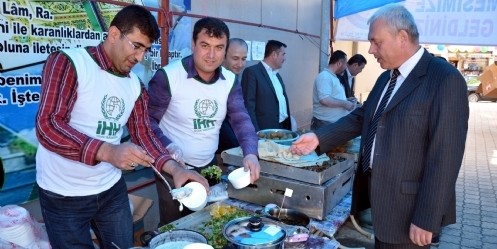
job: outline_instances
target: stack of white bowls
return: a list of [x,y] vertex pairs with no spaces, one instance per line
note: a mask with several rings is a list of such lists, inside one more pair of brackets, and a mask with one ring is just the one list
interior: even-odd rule
[[0,239],[20,246],[24,248],[31,248],[35,249],[50,248],[45,231],[41,227],[33,218],[26,209],[16,205],[7,205],[0,208]]

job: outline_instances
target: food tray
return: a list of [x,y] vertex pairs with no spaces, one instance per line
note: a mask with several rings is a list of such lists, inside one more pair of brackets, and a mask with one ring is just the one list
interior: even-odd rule
[[[310,167],[305,167],[299,168],[286,165],[279,163],[263,160],[259,160],[261,172],[277,176],[285,177],[291,179],[314,184],[320,185],[346,170],[354,166],[354,157],[352,154],[342,153],[334,153],[339,157],[345,159],[342,161],[338,161],[334,164],[330,162],[327,167],[323,165],[322,170],[317,171],[309,170]],[[226,164],[243,167],[243,156],[236,153],[240,148],[235,148],[229,150],[223,151],[221,155],[224,164]]]

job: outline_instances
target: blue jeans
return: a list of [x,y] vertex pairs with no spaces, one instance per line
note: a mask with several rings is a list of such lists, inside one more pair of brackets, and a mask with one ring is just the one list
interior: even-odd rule
[[100,248],[116,248],[112,243],[116,245],[120,248],[129,248],[133,246],[133,225],[126,185],[123,177],[112,187],[108,190],[98,194],[87,196],[64,196],[39,188],[39,197],[42,213],[51,245],[53,249],[65,249],[94,248],[90,232],[90,226],[99,240]]

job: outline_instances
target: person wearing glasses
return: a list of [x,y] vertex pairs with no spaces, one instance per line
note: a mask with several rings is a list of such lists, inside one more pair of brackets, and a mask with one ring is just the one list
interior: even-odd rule
[[[173,177],[175,186],[179,187],[188,180],[200,182],[208,189],[207,181],[196,172],[187,170],[179,165],[170,155],[153,133],[150,127],[147,108],[148,96],[143,83],[130,69],[142,60],[151,47],[153,41],[159,37],[159,30],[156,21],[149,11],[140,6],[130,5],[118,12],[110,24],[107,39],[96,47],[66,49],[52,53],[46,61],[42,76],[42,95],[36,119],[36,134],[40,143],[36,155],[36,178],[39,189],[40,206],[50,242],[52,248],[94,248],[90,232],[90,227],[95,232],[101,248],[129,248],[133,246],[133,226],[126,184],[122,176],[122,170],[133,170],[137,165],[154,166]],[[128,129],[132,142],[120,143],[124,127]]]
[[[224,22],[216,18],[202,18],[195,23],[193,31],[192,48],[194,54],[173,62],[158,70],[148,84],[150,97],[149,104],[151,122],[156,134],[172,153],[176,155],[181,154],[185,165],[199,171],[204,167],[215,163],[215,153],[218,147],[220,129],[223,121],[227,117],[241,146],[244,155],[243,164],[246,170],[250,170],[252,183],[258,179],[260,170],[258,159],[258,138],[247,111],[244,106],[240,83],[234,73],[221,66],[225,58],[227,44],[229,39],[229,29]],[[173,201],[170,194],[162,184],[156,184],[159,196],[160,226],[175,220],[187,214],[186,208],[182,214],[178,208],[167,208],[173,205],[179,207],[178,203]]]

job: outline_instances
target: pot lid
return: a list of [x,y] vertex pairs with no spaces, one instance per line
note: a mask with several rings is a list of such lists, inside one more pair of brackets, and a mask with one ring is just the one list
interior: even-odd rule
[[286,237],[286,233],[284,229],[273,220],[263,217],[254,216],[252,217],[244,217],[232,220],[225,225],[223,231],[224,237],[231,242],[238,245],[254,246],[267,245],[275,245],[283,242]]

